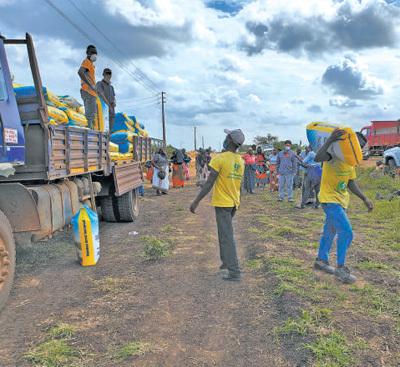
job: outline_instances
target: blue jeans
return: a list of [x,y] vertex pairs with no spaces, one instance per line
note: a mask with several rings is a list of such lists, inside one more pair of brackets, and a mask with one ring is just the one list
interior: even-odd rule
[[284,175],[280,174],[278,182],[279,186],[279,198],[283,200],[285,197],[285,190],[286,188],[288,198],[289,200],[293,199],[293,187],[294,175]]
[[320,243],[318,254],[318,258],[325,261],[329,261],[329,253],[336,235],[337,235],[337,265],[340,266],[344,265],[347,251],[350,246],[353,239],[353,231],[345,210],[341,205],[334,203],[321,204],[326,215],[326,219]]

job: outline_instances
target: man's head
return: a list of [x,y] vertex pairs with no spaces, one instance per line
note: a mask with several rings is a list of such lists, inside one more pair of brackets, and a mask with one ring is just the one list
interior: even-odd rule
[[254,149],[253,151],[252,147],[250,147],[247,152],[249,153],[247,154],[253,155],[254,153]]
[[278,150],[274,148],[272,151],[272,154],[275,155],[279,152],[276,151]]
[[285,151],[287,151],[291,150],[292,146],[292,142],[290,140],[286,140],[284,143],[284,147]]
[[306,146],[305,150],[307,154],[308,153],[312,151],[312,150],[311,146]]
[[251,147],[253,151],[256,151],[257,147],[254,143]]
[[297,148],[296,152],[298,156],[299,155],[300,155],[302,151],[301,148]]
[[96,61],[97,57],[97,50],[95,46],[93,45],[88,45],[86,51],[87,56],[92,62]]
[[262,148],[259,146],[257,149],[257,154],[262,154]]
[[111,81],[112,73],[111,69],[107,68],[106,67],[103,71],[103,77],[105,81],[109,82]]
[[245,137],[241,129],[230,130],[226,129],[224,131],[227,135],[223,144],[224,151],[225,150],[227,150],[235,152],[244,142],[245,141]]

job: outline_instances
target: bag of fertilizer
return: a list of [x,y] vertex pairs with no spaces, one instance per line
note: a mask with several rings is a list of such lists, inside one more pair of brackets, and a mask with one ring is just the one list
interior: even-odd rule
[[78,260],[82,266],[95,266],[99,259],[100,253],[99,226],[99,222],[97,214],[91,209],[87,205],[83,205],[79,211],[73,216],[71,221],[73,228],[74,239],[77,251]]
[[58,123],[60,124],[64,124],[68,123],[69,120],[67,114],[62,110],[58,108],[51,106],[47,106],[47,107],[49,118],[54,120]]
[[345,133],[342,137],[342,140],[337,141],[332,144],[328,152],[332,155],[352,166],[358,165],[362,160],[362,150],[356,133],[349,127],[319,122],[312,122],[307,127],[307,138],[314,152],[317,152],[319,148],[323,145],[334,130],[339,128],[345,131]]

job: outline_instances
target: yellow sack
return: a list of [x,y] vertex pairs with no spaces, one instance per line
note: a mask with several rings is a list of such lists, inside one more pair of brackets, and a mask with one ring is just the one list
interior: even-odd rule
[[86,205],[83,205],[79,211],[73,216],[71,221],[73,229],[74,238],[77,249],[77,253],[78,259],[82,266],[95,266],[99,259],[100,253],[99,226],[98,215]]
[[109,152],[117,152],[118,154],[119,150],[119,146],[118,145],[111,142],[109,142]]
[[332,155],[352,166],[356,166],[362,161],[363,157],[362,150],[359,141],[355,132],[349,127],[319,122],[312,122],[307,127],[307,137],[312,148],[316,153],[321,146],[322,146],[333,131],[337,128],[343,129],[345,133],[341,140],[333,143],[328,152]]
[[68,117],[70,125],[74,125],[83,127],[87,127],[88,125],[87,120],[85,116],[79,113],[72,109],[68,108],[65,108],[63,109]]
[[53,93],[46,88],[46,91],[45,96],[46,100],[50,102],[55,106],[59,108],[62,107],[67,108],[65,107],[69,107],[66,104],[62,103],[58,97]]
[[57,120],[52,119],[54,118],[49,118],[49,120],[48,124],[50,125],[57,126],[58,125],[56,121]]
[[49,117],[57,122],[61,124],[64,124],[68,123],[68,118],[67,114],[63,111],[55,107],[51,106],[47,106]]
[[85,111],[84,106],[81,106],[76,109],[78,113],[85,115]]

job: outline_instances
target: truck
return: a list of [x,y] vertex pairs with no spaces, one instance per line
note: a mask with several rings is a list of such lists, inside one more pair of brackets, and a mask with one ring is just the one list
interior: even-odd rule
[[395,121],[371,121],[371,126],[366,126],[361,129],[361,133],[367,138],[368,151],[369,155],[382,155],[383,152],[388,149],[400,145],[400,120]]
[[[77,213],[83,202],[95,210],[100,210],[103,220],[111,222],[132,222],[138,217],[139,210],[137,189],[142,185],[142,163],[150,159],[151,152],[162,142],[155,139],[139,137],[134,138],[132,156],[122,161],[111,162],[109,155],[109,133],[64,125],[49,125],[48,111],[44,96],[42,83],[32,37],[27,33],[23,39],[10,39],[0,36],[0,279],[0,309],[4,307],[12,287],[15,272],[16,244],[23,239],[34,242],[51,238],[53,234],[70,224],[72,216]],[[7,58],[7,45],[20,45],[26,48],[35,90],[35,96],[17,98],[14,92],[11,74]]]
[[385,165],[389,174],[395,174],[397,170],[400,170],[400,147],[395,147],[384,151],[383,156]]

